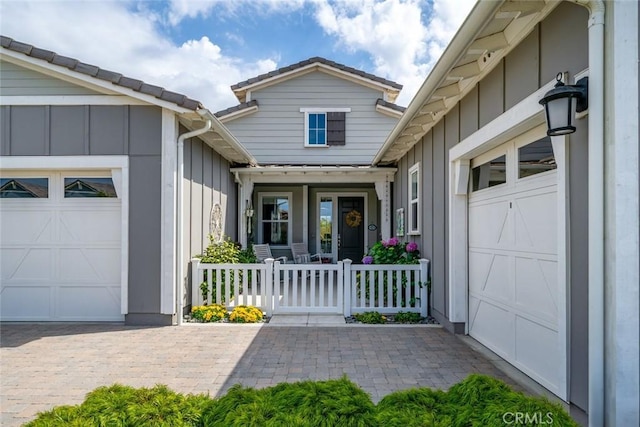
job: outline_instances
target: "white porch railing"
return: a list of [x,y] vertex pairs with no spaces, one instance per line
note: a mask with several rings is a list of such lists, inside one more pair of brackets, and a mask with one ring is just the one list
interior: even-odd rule
[[418,313],[427,317],[427,289],[429,260],[421,259],[419,264],[404,265],[352,264],[351,260],[340,261],[336,264],[283,264],[268,258],[264,264],[204,264],[198,259],[192,259],[192,275],[191,279],[192,305],[221,304],[230,309],[238,305],[252,305],[264,310],[269,317],[274,313],[340,313],[346,316],[367,311],[377,311],[387,315],[401,311]]

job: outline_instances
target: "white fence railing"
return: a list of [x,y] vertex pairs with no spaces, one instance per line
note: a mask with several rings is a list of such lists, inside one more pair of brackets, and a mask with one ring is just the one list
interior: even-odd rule
[[351,260],[339,261],[335,264],[285,264],[269,259],[263,264],[204,264],[198,259],[192,259],[191,305],[221,304],[230,309],[238,305],[252,305],[264,310],[269,317],[274,313],[340,313],[346,316],[367,311],[374,311],[390,314],[402,311],[419,313],[423,316],[427,316],[429,260],[421,259],[419,264],[403,265],[353,264]]

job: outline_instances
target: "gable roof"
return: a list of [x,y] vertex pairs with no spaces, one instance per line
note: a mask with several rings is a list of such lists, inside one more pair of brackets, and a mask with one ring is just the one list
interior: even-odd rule
[[117,93],[174,111],[182,124],[190,130],[201,128],[204,120],[209,120],[213,123],[211,130],[197,137],[206,143],[227,160],[233,163],[253,165],[257,163],[255,159],[215,116],[198,101],[176,92],[169,91],[159,86],[149,84],[90,64],[18,41],[6,36],[0,36],[0,58],[32,69],[36,69],[59,78],[71,77],[72,81],[85,86],[96,87],[107,93]]
[[394,102],[403,86],[400,84],[348,66],[320,57],[313,57],[306,60],[268,72],[241,82],[231,86],[231,88],[238,99],[243,104],[247,99],[247,92],[274,84],[283,80],[314,71],[322,71],[343,77],[361,84],[379,89],[385,92],[387,101]]
[[373,165],[392,164],[400,159],[430,130],[485,76],[516,46],[528,35],[537,23],[542,21],[560,2],[508,0],[479,0],[474,7],[406,109],[405,113],[387,138],[373,160]]
[[194,111],[203,107],[199,101],[191,99],[185,95],[167,90],[159,86],[149,84],[137,79],[124,76],[119,73],[100,68],[100,67],[82,62],[77,59],[61,55],[51,51],[39,48],[29,44],[17,41],[9,37],[4,36],[0,36],[0,45],[8,50],[20,53],[30,57],[46,61],[52,64],[65,67],[72,71],[87,75],[94,78],[110,82],[115,85],[135,91],[144,94],[152,96],[160,100],[169,102]]

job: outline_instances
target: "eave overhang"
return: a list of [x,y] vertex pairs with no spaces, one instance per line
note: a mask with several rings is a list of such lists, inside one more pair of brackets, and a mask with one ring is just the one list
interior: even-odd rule
[[477,83],[497,66],[503,58],[529,34],[537,24],[545,18],[561,1],[554,0],[480,0],[475,6],[438,61],[407,108],[403,116],[387,138],[373,160],[372,165],[394,164],[401,158],[459,102]]

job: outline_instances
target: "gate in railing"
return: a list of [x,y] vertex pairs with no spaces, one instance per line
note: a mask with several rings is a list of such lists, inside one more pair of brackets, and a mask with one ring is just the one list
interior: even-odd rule
[[202,264],[199,259],[192,259],[192,305],[224,304],[229,310],[238,305],[252,305],[264,310],[269,317],[274,313],[338,313],[346,315],[368,311],[377,311],[381,313],[418,312],[423,316],[427,316],[427,289],[429,260],[421,259],[419,264],[404,265],[352,264],[351,260],[340,261],[336,264],[285,264],[269,259],[263,264]]

